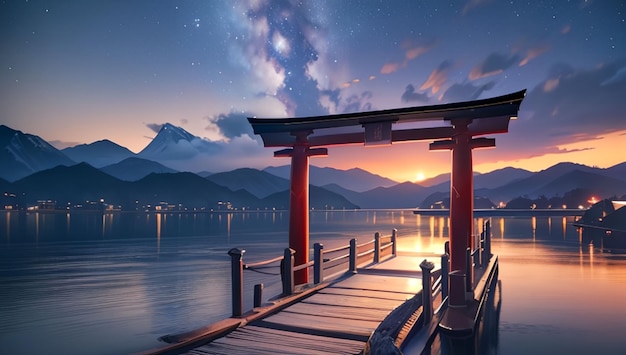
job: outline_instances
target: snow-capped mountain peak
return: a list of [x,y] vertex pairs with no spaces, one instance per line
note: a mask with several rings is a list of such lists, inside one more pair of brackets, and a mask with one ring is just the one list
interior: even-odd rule
[[69,158],[40,137],[12,129],[4,125],[0,125],[0,166],[4,167],[1,171],[0,177],[4,178],[10,181],[29,175],[37,171],[61,165],[71,165],[75,163]]
[[218,144],[196,136],[179,127],[166,123],[161,128],[153,140],[137,155],[142,158],[157,161],[186,159],[194,157],[199,153],[209,153],[218,151],[219,147]]

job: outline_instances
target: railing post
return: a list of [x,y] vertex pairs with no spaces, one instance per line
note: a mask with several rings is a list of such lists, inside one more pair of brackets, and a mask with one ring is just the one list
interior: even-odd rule
[[470,252],[472,252],[472,261],[473,265],[480,265],[480,243],[476,243],[476,241],[477,237],[473,236],[472,238],[474,239],[474,244],[473,244],[476,248]]
[[262,295],[264,286],[262,282],[261,284],[255,284],[254,289],[254,307],[260,307],[262,304]]
[[391,241],[392,245],[392,255],[395,256],[396,256],[397,252],[397,229],[393,228],[395,229],[392,229]]
[[425,259],[420,263],[420,267],[422,270],[422,301],[423,305],[424,325],[429,324],[431,320],[433,315],[432,292],[432,281],[431,272],[434,268],[434,263],[428,261]]
[[449,291],[448,287],[449,283],[449,255],[445,254],[444,253],[441,257],[441,278],[442,296],[442,300],[445,300],[446,297],[448,297]]
[[241,250],[236,248],[231,248],[228,252],[231,258],[231,286],[232,308],[232,316],[237,317],[241,316],[243,312],[243,260],[242,260],[245,250]]
[[356,273],[357,269],[356,264],[357,266],[357,240],[354,238],[350,240],[350,244],[349,263],[349,272],[351,272]]
[[376,232],[374,238],[375,238],[374,243],[374,258],[373,262],[375,263],[379,263],[380,259],[380,233],[378,232]]
[[294,281],[294,257],[295,251],[290,248],[285,248],[284,253],[284,257],[282,263],[283,270],[282,274],[283,278],[282,282],[283,294],[286,296],[292,295],[295,288]]
[[465,271],[466,279],[465,278],[466,283],[465,288],[466,292],[471,292],[472,290],[472,264],[471,249],[469,246],[466,250],[466,273]]
[[488,219],[485,224],[485,230],[484,228],[485,236],[485,254],[488,262],[491,258],[492,254],[491,253],[491,233],[490,222]]
[[323,273],[324,267],[323,262],[324,264],[323,255],[323,244],[319,243],[315,243],[314,246],[314,284],[318,284],[323,281],[324,277]]
[[479,264],[481,268],[484,267],[485,263],[484,248],[485,247],[484,240],[484,230],[480,233],[479,246],[480,255],[479,260]]

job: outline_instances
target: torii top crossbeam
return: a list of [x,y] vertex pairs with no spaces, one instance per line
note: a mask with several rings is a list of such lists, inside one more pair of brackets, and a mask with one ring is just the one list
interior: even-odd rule
[[[508,132],[509,120],[516,116],[525,94],[524,90],[511,94],[487,99],[448,104],[323,116],[295,118],[248,118],[255,134],[260,134],[266,147],[292,147],[276,152],[275,156],[291,156],[290,220],[289,231],[289,245],[295,252],[296,265],[307,264],[309,257],[309,199],[308,162],[309,156],[327,154],[326,148],[311,148],[321,146],[355,144],[379,144],[403,141],[431,140],[430,150],[444,149],[452,151],[450,219],[450,253],[451,271],[463,272],[468,278],[472,278],[471,268],[467,268],[466,248],[473,248],[473,183],[472,148],[495,146],[495,139],[473,138],[481,135]],[[308,270],[305,268],[295,275],[295,283],[308,283]],[[463,288],[454,291],[451,286],[450,293],[464,294]]]
[[[296,141],[296,132],[309,132],[307,139],[309,146],[320,146],[368,143],[442,139],[454,136],[454,128],[448,123],[455,119],[472,119],[467,131],[473,136],[507,132],[510,118],[516,117],[526,90],[510,94],[487,99],[456,103],[365,112],[322,116],[294,118],[248,118],[255,133],[261,136],[266,147],[280,147],[293,146]],[[446,124],[438,127],[410,127],[414,123],[438,122]],[[387,137],[388,132],[392,133]]]

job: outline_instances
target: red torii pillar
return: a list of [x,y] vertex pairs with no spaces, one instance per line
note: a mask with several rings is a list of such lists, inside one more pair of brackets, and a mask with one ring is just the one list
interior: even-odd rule
[[[467,248],[474,251],[473,224],[473,205],[474,199],[473,176],[472,149],[480,147],[490,147],[495,146],[495,139],[482,138],[474,139],[468,129],[471,119],[453,119],[452,123],[454,127],[454,134],[451,140],[437,141],[430,144],[430,150],[452,150],[452,161],[450,203],[450,271],[460,271],[473,283],[473,269],[471,266],[468,271]],[[465,299],[465,289],[460,285],[450,283],[450,299]]]
[[[308,131],[292,133],[297,138],[292,148],[285,149],[274,153],[274,157],[291,157],[290,199],[289,230],[289,247],[295,251],[294,262],[296,266],[309,262],[309,156],[327,155],[327,148],[311,148],[306,137],[313,132]],[[304,284],[308,283],[309,278],[308,267],[298,271],[294,275],[294,284]]]

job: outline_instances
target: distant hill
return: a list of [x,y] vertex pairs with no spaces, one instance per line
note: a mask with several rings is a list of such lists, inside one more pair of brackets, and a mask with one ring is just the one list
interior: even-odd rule
[[144,201],[148,202],[152,201],[165,202],[169,204],[177,204],[181,203],[190,208],[200,208],[205,207],[214,208],[218,208],[220,202],[225,203],[230,202],[234,206],[240,209],[243,207],[252,208],[260,207],[257,198],[245,190],[232,191],[225,187],[216,184],[195,174],[186,172],[177,173],[151,174],[135,182],[131,183],[132,190],[128,195],[133,199],[139,200],[140,204]]
[[14,130],[4,125],[0,125],[0,177],[9,181],[14,181],[39,171],[51,168],[59,165],[63,165],[67,166],[75,164],[70,158],[38,136],[24,133],[20,131]]
[[[80,163],[69,167],[60,166],[35,173],[13,183],[0,178],[0,187],[4,187],[6,194],[0,202],[23,208],[34,205],[41,200],[55,201],[57,208],[74,208],[79,205],[91,208],[95,205],[101,208],[109,204],[124,210],[147,209],[154,210],[157,204],[164,208],[183,209],[226,209],[230,206],[237,209],[263,209],[268,208],[287,209],[289,205],[289,188],[261,199],[244,189],[231,190],[190,172],[160,173],[152,173],[134,182],[124,181],[108,174],[86,163]],[[311,207],[319,209],[330,208],[359,208],[340,195],[319,187],[312,186],[310,192]],[[281,179],[268,174],[271,180],[278,181]],[[258,171],[261,175],[266,174]]]
[[[349,201],[344,197],[338,194],[320,187],[310,185],[310,193],[309,202],[310,208],[319,210],[330,209],[353,209],[361,207]],[[269,206],[278,209],[288,209],[290,201],[290,194],[289,190],[275,193],[268,196],[261,201],[263,206]]]
[[205,178],[219,185],[227,187],[233,190],[244,189],[256,196],[260,198],[266,197],[274,193],[289,190],[290,186],[290,181],[267,172],[249,168],[240,168],[232,171],[212,174]]
[[536,196],[545,196],[562,195],[572,190],[579,189],[586,189],[591,191],[596,196],[608,197],[614,195],[621,195],[626,193],[626,185],[625,181],[616,179],[591,172],[578,170],[574,170],[562,175],[527,195]]
[[[378,187],[389,187],[397,184],[397,182],[387,178],[371,173],[359,168],[354,168],[347,170],[343,170],[326,167],[322,168],[311,165],[309,171],[310,183],[317,186],[322,186],[334,183],[342,187],[353,191],[360,192],[366,191]],[[262,171],[287,179],[290,179],[290,165],[266,168]]]
[[527,178],[533,175],[532,172],[522,169],[510,167],[507,167],[483,174],[479,174],[474,177],[474,185],[475,189],[490,188],[495,188]]
[[55,200],[58,204],[65,205],[69,203],[85,203],[85,201],[99,201],[103,199],[116,202],[124,199],[127,191],[126,186],[123,182],[97,169],[86,163],[81,163],[71,166],[58,166],[54,168],[40,171],[13,183],[11,187],[12,192],[24,199],[21,205],[31,204],[39,200]]
[[[549,197],[557,193],[563,193],[563,189],[557,185],[564,184],[563,186],[572,186],[589,188],[593,188],[595,183],[590,180],[585,183],[582,179],[582,175],[572,175],[564,180],[552,185],[549,184],[563,176],[576,171],[602,175],[603,169],[592,168],[584,165],[571,163],[560,163],[551,167],[533,174],[527,178],[512,182],[497,188],[492,189],[484,193],[494,201],[506,201],[519,196],[527,196],[534,199],[543,193]],[[577,182],[567,180],[577,178]],[[554,190],[550,191],[550,185]],[[544,186],[549,186],[545,190]]]
[[152,173],[174,173],[178,171],[167,167],[157,162],[135,157],[129,157],[117,163],[106,166],[101,168],[102,171],[121,180],[128,181],[136,181]]
[[[494,188],[508,184],[514,181],[520,180],[531,176],[534,173],[523,169],[508,167],[495,170],[491,172],[482,174],[475,172],[474,175],[474,189]],[[433,191],[442,191],[449,190],[450,186],[450,173],[446,173],[424,181],[419,184],[423,186],[428,187]]]
[[109,140],[105,139],[88,144],[81,144],[76,146],[63,149],[62,152],[76,162],[86,162],[93,166],[98,168],[117,163],[127,158],[136,156],[135,154],[126,148],[119,145]]
[[626,162],[623,162],[623,163],[604,169],[604,175],[607,176],[612,177],[617,179],[626,180]]
[[357,203],[363,208],[416,208],[424,198],[428,192],[428,189],[418,184],[409,182],[405,182],[389,187],[380,187],[361,193],[359,199],[353,202]]

